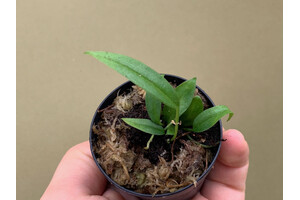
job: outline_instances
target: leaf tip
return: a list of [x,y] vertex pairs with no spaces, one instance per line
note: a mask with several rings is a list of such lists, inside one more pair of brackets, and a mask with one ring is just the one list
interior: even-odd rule
[[84,54],[91,55],[92,53],[92,51],[85,51]]
[[234,113],[232,111],[230,114],[229,112],[229,118],[228,116],[227,122],[233,117]]
[[95,57],[96,56],[106,56],[104,55],[108,54],[108,52],[102,51],[85,51],[84,54],[86,54],[91,55]]
[[123,120],[126,124],[130,124],[128,122],[128,118],[121,118],[121,120]]

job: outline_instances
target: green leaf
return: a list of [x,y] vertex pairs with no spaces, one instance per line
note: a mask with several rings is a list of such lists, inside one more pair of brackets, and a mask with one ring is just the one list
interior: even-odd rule
[[91,55],[100,61],[118,72],[137,85],[153,95],[159,100],[165,104],[176,109],[179,105],[179,101],[176,93],[174,88],[169,84],[169,82],[158,73],[146,65],[139,61],[134,59],[127,56],[122,55],[108,52],[96,52],[90,51],[84,53]]
[[166,105],[164,105],[162,112],[162,118],[165,123],[168,124],[172,121],[170,120],[174,120],[175,122],[176,110]]
[[205,110],[198,115],[195,119],[193,123],[193,131],[196,132],[201,132],[206,130],[210,128],[214,125],[215,125],[217,121],[218,121],[224,116],[227,114],[229,114],[228,120],[226,121],[229,121],[233,115],[233,112],[230,111],[228,107],[223,105],[219,105]]
[[162,125],[160,121],[161,107],[161,102],[154,97],[153,95],[148,92],[147,91],[145,99],[146,107],[148,114],[150,118],[153,122],[157,124]]
[[190,105],[186,111],[181,115],[180,120],[181,121],[183,126],[187,127],[188,126],[192,126],[193,124],[193,122],[197,115],[199,115],[203,110],[203,103],[200,96],[195,96],[192,100],[191,104]]
[[123,121],[129,125],[133,127],[146,133],[148,133],[154,135],[164,135],[164,130],[162,126],[156,124],[150,120],[149,119],[131,118],[122,118]]
[[178,86],[177,86],[175,90],[179,99],[179,116],[181,116],[188,108],[191,103],[194,96],[195,89],[196,85],[196,78],[193,78],[184,82]]
[[[179,96],[180,105],[179,110],[179,114],[180,116],[180,111],[186,110],[187,108],[190,104],[193,98],[196,85],[196,78],[193,78],[193,79],[183,82],[183,83],[176,87],[176,90],[175,88],[178,98]],[[175,121],[176,114],[176,110],[166,105],[165,104],[162,113],[162,119],[168,124],[173,120]]]
[[175,127],[176,126],[172,125],[168,127],[170,128],[167,129],[166,135],[174,135],[175,133]]

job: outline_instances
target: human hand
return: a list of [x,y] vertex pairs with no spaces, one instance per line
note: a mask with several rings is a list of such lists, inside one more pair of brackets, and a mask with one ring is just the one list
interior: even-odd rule
[[89,142],[87,141],[75,146],[68,150],[59,164],[51,181],[49,185],[40,200],[108,200],[124,200],[121,195],[111,188],[106,188],[107,184],[107,180],[97,167],[92,157],[90,150]]
[[[110,187],[106,188],[107,182],[105,178],[95,164],[91,154],[88,142],[84,142],[73,147],[66,153],[56,170],[56,171],[48,187],[42,197],[41,200],[64,199],[91,200],[125,200],[120,194]],[[203,200],[207,199],[216,200],[241,200],[245,198],[245,185],[247,174],[249,161],[248,159],[249,151],[247,143],[241,133],[236,130],[229,130],[224,131],[223,138],[228,140],[222,143],[220,154],[213,168],[205,181],[201,190],[192,200]]]
[[208,199],[213,200],[241,200],[245,199],[245,193],[246,181],[249,163],[249,149],[248,145],[243,136],[239,131],[232,129],[223,132],[223,139],[227,139],[226,142],[222,142],[221,149],[218,157],[213,168],[207,177],[200,191],[192,200],[204,200]]

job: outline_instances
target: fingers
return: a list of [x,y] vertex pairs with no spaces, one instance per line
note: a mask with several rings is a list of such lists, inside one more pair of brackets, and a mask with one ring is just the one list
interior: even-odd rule
[[239,131],[235,130],[226,130],[224,134],[223,138],[228,140],[222,143],[220,153],[214,167],[211,171],[206,180],[201,191],[202,194],[209,199],[228,199],[223,195],[227,194],[229,199],[243,199],[248,168],[249,150],[248,145],[243,136]]
[[247,175],[248,167],[248,165],[238,168],[232,168],[222,164],[221,163],[217,161],[214,168],[208,176],[207,179],[212,181],[217,182],[237,190],[244,191],[245,189],[245,183]]
[[109,200],[125,200],[122,196],[121,194],[120,194],[112,188],[108,188],[103,194],[103,197],[105,197]]
[[208,199],[201,195],[200,192],[198,193],[194,196],[192,200],[208,200]]
[[[125,200],[141,200],[139,198],[126,193],[127,192],[123,192],[122,195],[122,200],[124,199]],[[116,200],[118,199],[113,199]]]
[[[72,199],[72,196],[76,197],[90,195],[101,195],[104,191],[106,187],[106,179],[99,170],[96,165],[93,159],[90,151],[90,147],[88,142],[84,142],[71,148],[64,156],[56,170],[56,171],[49,185],[42,198],[43,199]],[[55,198],[51,198],[51,196],[55,196]]]
[[218,159],[221,163],[230,167],[241,167],[247,164],[248,163],[249,155],[249,150],[247,142],[245,140],[243,134],[238,131],[233,129],[229,129],[231,130],[224,131],[223,138],[228,140],[224,142],[222,142],[220,153]]
[[228,187],[228,186],[221,183],[209,180],[205,180],[205,183],[201,191],[201,194],[210,200],[244,200],[245,198],[245,192],[243,191],[238,190],[231,188],[233,187]]

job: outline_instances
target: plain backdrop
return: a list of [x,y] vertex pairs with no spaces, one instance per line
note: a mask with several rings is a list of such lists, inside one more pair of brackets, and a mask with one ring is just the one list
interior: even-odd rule
[[225,129],[235,128],[243,132],[250,147],[250,165],[247,183],[246,199],[282,199],[282,0],[253,0],[249,1],[221,0],[162,0],[140,0],[114,1],[94,0],[86,1],[74,0],[64,1],[28,0],[17,2],[17,199],[39,199],[47,186],[61,158],[70,147],[88,139],[90,122],[98,105],[108,93],[127,79],[82,52],[89,50],[109,51],[130,56],[139,60],[161,73],[173,74],[186,78],[197,77],[197,84],[207,92],[216,104],[223,104],[229,106],[235,115],[229,123],[223,122]]

